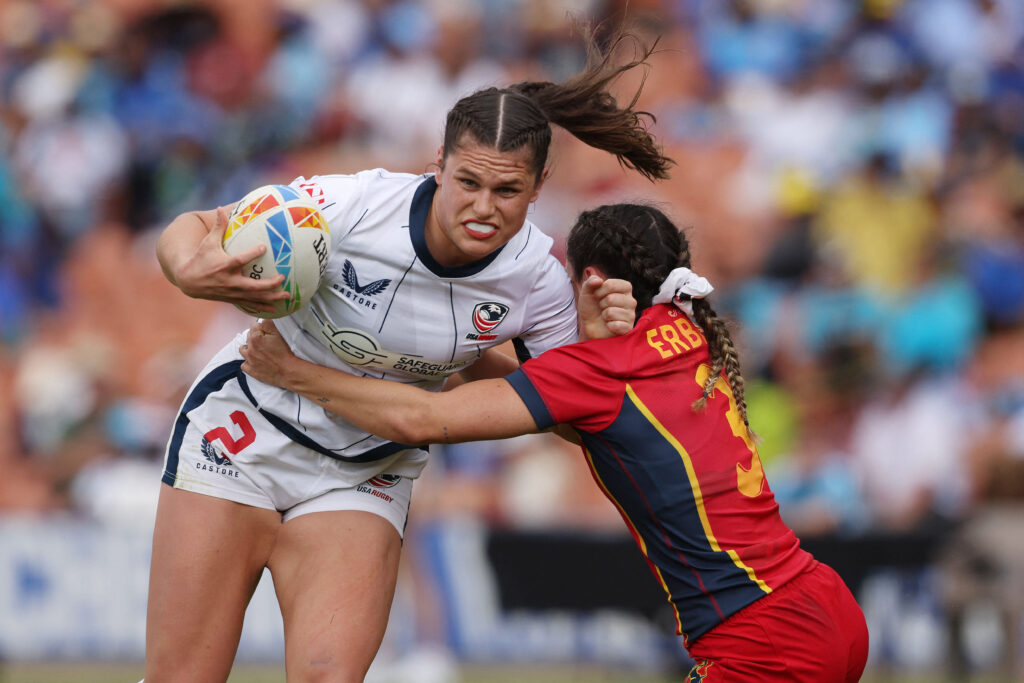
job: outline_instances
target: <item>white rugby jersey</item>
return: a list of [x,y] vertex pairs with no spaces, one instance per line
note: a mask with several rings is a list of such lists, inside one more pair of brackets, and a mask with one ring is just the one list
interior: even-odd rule
[[[317,201],[331,229],[332,254],[320,289],[300,311],[274,322],[298,357],[354,374],[416,384],[428,390],[440,390],[447,377],[474,362],[486,348],[513,340],[521,360],[576,340],[577,332],[573,291],[564,268],[550,252],[553,240],[528,221],[511,241],[480,261],[456,267],[442,267],[430,255],[425,242],[425,221],[437,185],[432,174],[414,175],[375,169],[351,175],[330,175],[296,179],[291,185],[308,193]],[[261,409],[281,419],[274,425],[297,441],[340,459],[358,462],[373,461],[409,447],[368,434],[299,395],[245,377],[249,393]]]

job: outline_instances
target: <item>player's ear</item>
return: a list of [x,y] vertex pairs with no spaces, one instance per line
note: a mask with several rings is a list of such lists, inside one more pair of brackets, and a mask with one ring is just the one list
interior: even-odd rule
[[541,189],[543,185],[549,174],[549,168],[544,168],[538,180],[537,181],[532,194],[530,198],[531,203],[535,202],[538,198]]
[[435,163],[439,169],[443,169],[444,159],[444,148],[443,144],[438,146],[437,153],[437,158]]
[[582,272],[582,280],[584,282],[592,276],[596,275],[603,280],[609,279],[604,271],[595,266],[586,266]]

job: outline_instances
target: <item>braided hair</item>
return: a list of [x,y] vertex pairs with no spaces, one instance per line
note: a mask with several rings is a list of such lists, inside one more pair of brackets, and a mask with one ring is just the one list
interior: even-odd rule
[[[652,206],[637,204],[622,203],[601,206],[580,214],[567,239],[567,259],[573,278],[580,282],[586,266],[598,267],[607,277],[627,280],[632,283],[638,312],[650,306],[661,285],[672,270],[678,267],[692,267],[689,244],[685,236],[662,211]],[[712,370],[704,383],[701,397],[692,404],[693,410],[702,411],[723,369],[734,396],[739,414],[749,429],[743,379],[740,370],[739,357],[725,323],[715,312],[706,299],[692,299],[693,320],[703,331],[708,343]]]
[[[480,90],[459,100],[447,114],[443,144],[444,159],[457,148],[467,134],[481,144],[491,146],[500,152],[509,152],[528,146],[532,153],[531,169],[539,180],[546,163],[552,135],[550,124],[558,124],[587,145],[614,154],[622,165],[635,170],[651,180],[666,178],[673,160],[663,155],[642,119],[656,120],[651,113],[633,110],[639,96],[639,89],[627,106],[621,108],[606,87],[623,73],[641,65],[645,66],[656,45],[645,46],[632,34],[620,33],[612,39],[607,50],[600,50],[592,31],[585,31],[587,63],[583,71],[562,84],[537,81],[524,81],[505,88],[492,87]],[[612,59],[619,46],[628,42],[634,43],[636,57],[623,65],[614,66]]]

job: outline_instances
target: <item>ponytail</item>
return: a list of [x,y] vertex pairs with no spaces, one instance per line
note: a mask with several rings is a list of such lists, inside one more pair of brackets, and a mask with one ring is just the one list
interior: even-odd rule
[[[620,75],[637,67],[649,67],[647,60],[654,51],[657,41],[647,48],[633,34],[619,33],[604,52],[598,47],[592,31],[586,31],[587,64],[583,71],[562,84],[537,81],[522,82],[507,88],[486,88],[463,98],[448,112],[444,136],[444,156],[459,146],[464,134],[469,133],[477,141],[503,152],[519,149],[525,145],[532,149],[532,170],[539,179],[546,163],[551,139],[550,123],[558,124],[587,145],[614,154],[623,166],[637,171],[650,180],[666,178],[674,161],[663,154],[646,127],[644,119],[656,120],[652,114],[634,109],[640,94],[639,88],[627,106],[621,108],[606,88]],[[634,44],[636,58],[620,66],[613,65],[613,56],[627,41]]]
[[[591,31],[587,35],[587,64],[584,70],[561,85],[549,82],[522,82],[511,87],[534,101],[550,122],[557,124],[587,145],[614,154],[622,165],[637,171],[650,180],[667,178],[673,160],[663,154],[644,124],[643,118],[656,122],[654,114],[634,109],[647,75],[627,106],[621,108],[606,88],[621,75],[637,67],[649,67],[647,60],[656,48],[657,40],[648,48],[637,37],[627,33],[617,35],[607,50],[601,51]],[[619,47],[628,42],[633,42],[636,57],[623,65],[615,66],[612,60]]]

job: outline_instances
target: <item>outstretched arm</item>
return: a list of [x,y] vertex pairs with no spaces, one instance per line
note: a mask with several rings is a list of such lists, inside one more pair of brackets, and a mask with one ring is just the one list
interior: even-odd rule
[[290,295],[280,289],[284,275],[262,281],[246,277],[240,271],[245,264],[261,255],[267,248],[263,245],[258,245],[235,256],[228,255],[224,250],[222,244],[227,222],[225,207],[212,210],[192,212],[179,215],[162,232],[157,244],[157,257],[168,280],[189,297],[222,301],[265,312],[274,312],[273,302],[286,299]]
[[271,321],[265,320],[250,326],[248,344],[241,346],[242,371],[258,380],[290,390],[318,403],[326,409],[343,417],[361,429],[396,442],[413,445],[498,439],[539,431],[530,413],[512,386],[504,379],[490,379],[471,382],[449,391],[436,393],[392,381],[357,377],[341,371],[307,362],[294,355]]

